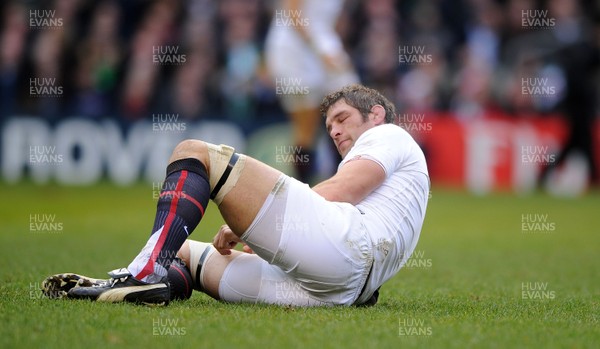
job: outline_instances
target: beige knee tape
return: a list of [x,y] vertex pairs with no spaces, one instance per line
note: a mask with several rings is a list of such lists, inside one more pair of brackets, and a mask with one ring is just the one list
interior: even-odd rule
[[[211,192],[213,190],[221,178],[227,167],[234,153],[234,148],[226,145],[215,145],[210,143],[206,143],[208,147],[208,151],[210,163],[209,179]],[[245,156],[240,154],[236,163],[233,167],[226,181],[220,189],[213,201],[219,206],[224,197],[236,184],[241,174],[245,163]]]
[[204,288],[203,279],[206,268],[202,267],[208,259],[216,250],[212,244],[191,240],[188,240],[189,241],[190,257],[190,269],[192,277],[194,284],[194,288],[202,292]]

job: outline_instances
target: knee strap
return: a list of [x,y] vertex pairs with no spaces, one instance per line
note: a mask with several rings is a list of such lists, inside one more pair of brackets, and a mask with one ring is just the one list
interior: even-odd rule
[[203,265],[210,255],[217,250],[210,244],[192,240],[189,240],[190,259],[189,261],[190,271],[194,285],[194,289],[200,291],[204,291],[203,279],[206,268],[203,268]]
[[208,147],[208,151],[210,163],[209,180],[211,191],[210,198],[219,206],[224,197],[236,184],[240,176],[245,163],[245,156],[234,152],[234,148],[224,145],[215,145],[210,143],[206,143]]

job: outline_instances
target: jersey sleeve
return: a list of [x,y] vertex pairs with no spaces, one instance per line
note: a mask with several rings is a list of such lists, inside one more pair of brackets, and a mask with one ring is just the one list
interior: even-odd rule
[[340,168],[347,162],[358,159],[369,159],[379,164],[384,169],[387,178],[400,167],[404,160],[407,149],[403,144],[403,131],[400,127],[393,125],[381,125],[373,128],[363,133],[350,151],[340,164]]

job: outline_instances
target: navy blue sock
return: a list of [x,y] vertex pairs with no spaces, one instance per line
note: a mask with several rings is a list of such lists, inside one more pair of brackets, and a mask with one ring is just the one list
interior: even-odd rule
[[147,276],[154,274],[160,277],[166,276],[170,265],[182,245],[201,220],[208,203],[210,191],[210,186],[206,168],[198,159],[187,158],[175,161],[168,165],[166,176],[157,205],[157,211],[151,236],[145,248],[132,263],[129,268],[133,275],[140,280]]

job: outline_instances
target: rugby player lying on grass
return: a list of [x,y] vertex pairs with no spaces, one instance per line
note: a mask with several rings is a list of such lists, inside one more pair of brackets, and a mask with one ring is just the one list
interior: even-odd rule
[[[398,272],[414,250],[418,240],[425,215],[430,185],[424,154],[410,135],[396,124],[395,106],[378,92],[360,85],[351,85],[326,96],[320,106],[328,132],[343,159],[335,175],[312,188],[250,157],[235,153],[232,148],[222,145],[218,146],[198,140],[186,140],[177,145],[170,158],[151,236],[142,250],[127,267],[110,272],[110,279],[98,280],[75,274],[60,274],[49,277],[43,283],[43,290],[49,297],[86,298],[100,301],[166,304],[175,296],[170,293],[169,268],[177,255],[189,269],[195,288],[225,302],[244,302],[308,306],[335,305],[371,305],[376,303],[380,286]],[[202,218],[210,198],[216,203],[225,222],[211,243],[186,240]],[[240,242],[245,244],[247,253],[231,249]]]

